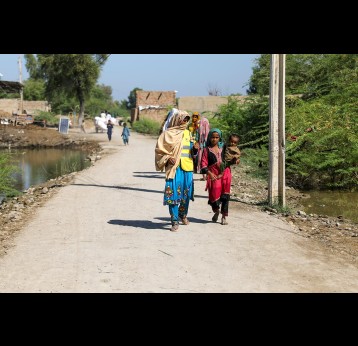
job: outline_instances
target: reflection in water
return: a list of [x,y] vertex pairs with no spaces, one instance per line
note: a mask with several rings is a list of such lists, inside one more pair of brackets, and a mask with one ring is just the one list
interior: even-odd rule
[[37,185],[62,175],[87,168],[90,164],[90,162],[85,160],[87,155],[85,152],[77,150],[67,149],[52,149],[27,149],[15,150],[11,152],[13,161],[18,164],[20,168],[20,172],[15,175],[16,181],[15,188],[20,191],[27,190],[30,186]]
[[301,200],[301,202],[304,207],[304,211],[309,214],[311,213],[315,214],[331,216],[335,217],[341,215],[345,218],[349,219],[355,222],[358,222],[358,191],[354,192],[330,191],[308,191],[307,193],[310,197],[306,199]]

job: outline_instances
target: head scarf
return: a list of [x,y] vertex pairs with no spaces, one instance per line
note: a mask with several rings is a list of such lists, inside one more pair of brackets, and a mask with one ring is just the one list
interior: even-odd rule
[[162,128],[162,132],[166,131],[169,126],[170,123],[174,115],[178,114],[179,110],[175,108],[172,108],[172,110],[168,112],[167,116],[163,124]]
[[[174,178],[176,169],[178,167],[180,160],[180,156],[182,148],[182,140],[184,132],[188,124],[186,123],[180,124],[187,117],[191,118],[186,111],[182,111],[174,108],[172,114],[169,114],[166,122],[164,126],[162,126],[166,128],[160,135],[157,141],[155,152],[155,166],[157,171],[163,171],[165,167],[166,179],[170,178]],[[166,165],[166,164],[170,157],[173,157],[176,161],[174,165]]]
[[201,121],[200,122],[199,135],[200,133],[199,139],[199,143],[201,148],[205,147],[208,136],[210,129],[210,124],[207,118],[203,117]]
[[[198,130],[200,126],[200,114],[197,112],[195,112],[192,114],[191,121],[188,128],[191,133],[192,133]],[[194,115],[197,116],[197,120],[195,124],[193,121],[193,117]]]
[[202,158],[203,150],[206,146],[206,143],[207,139],[210,129],[210,125],[208,119],[205,117],[201,117],[203,118],[199,121],[200,125],[198,131],[199,134],[197,138],[200,146],[200,149],[198,153],[197,160],[197,172],[201,172],[201,162]]
[[209,147],[211,147],[211,138],[213,133],[216,132],[218,133],[220,138],[218,143],[218,147],[221,148],[223,147],[224,143],[223,144],[223,139],[221,130],[217,128],[214,128],[210,130],[208,135],[207,140],[206,146]]

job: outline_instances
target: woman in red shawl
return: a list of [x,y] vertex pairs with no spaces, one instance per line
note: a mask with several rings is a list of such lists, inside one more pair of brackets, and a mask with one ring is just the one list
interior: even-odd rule
[[228,225],[226,218],[228,215],[229,202],[231,187],[231,172],[230,167],[226,167],[224,155],[225,153],[223,147],[222,134],[221,130],[215,128],[209,131],[206,148],[203,150],[202,161],[201,159],[202,172],[207,174],[207,179],[206,190],[208,191],[209,197],[208,204],[211,205],[214,215],[212,219],[213,222],[217,222],[219,215],[221,205],[221,215],[222,213],[221,225]]

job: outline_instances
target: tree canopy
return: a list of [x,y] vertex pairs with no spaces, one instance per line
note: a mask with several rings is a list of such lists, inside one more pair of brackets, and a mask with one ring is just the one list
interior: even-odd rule
[[136,91],[139,90],[144,90],[142,89],[137,87],[130,91],[129,97],[128,95],[127,108],[130,109],[135,108],[136,106]]
[[84,116],[85,100],[89,97],[90,93],[95,86],[100,74],[101,69],[109,54],[37,54],[39,70],[45,81],[45,93],[50,99],[55,98],[62,94],[71,97],[75,96],[79,103],[79,122],[81,123]]
[[[307,97],[316,97],[329,94],[336,88],[340,86],[343,78],[350,74],[350,82],[353,82],[357,72],[357,54],[286,54],[286,80],[285,85],[286,91],[286,95],[293,94],[303,94]],[[249,88],[246,92],[250,95],[268,95],[270,82],[270,54],[263,54],[256,59],[252,74],[249,81]]]

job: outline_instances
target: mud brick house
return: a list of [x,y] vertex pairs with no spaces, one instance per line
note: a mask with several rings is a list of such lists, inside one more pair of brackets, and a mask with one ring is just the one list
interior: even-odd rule
[[172,107],[176,107],[176,91],[150,91],[136,90],[136,107],[132,109],[131,116],[131,121],[133,122],[142,119],[150,119],[156,121],[160,123],[165,119],[168,112]]
[[[47,101],[25,101],[21,98],[6,98],[0,99],[0,111],[5,112],[11,114],[22,114],[22,113],[35,115],[42,111],[50,111],[51,107]],[[4,94],[15,93],[20,93],[24,86],[23,84],[18,82],[12,81],[4,81],[0,80],[0,93],[6,93]]]

